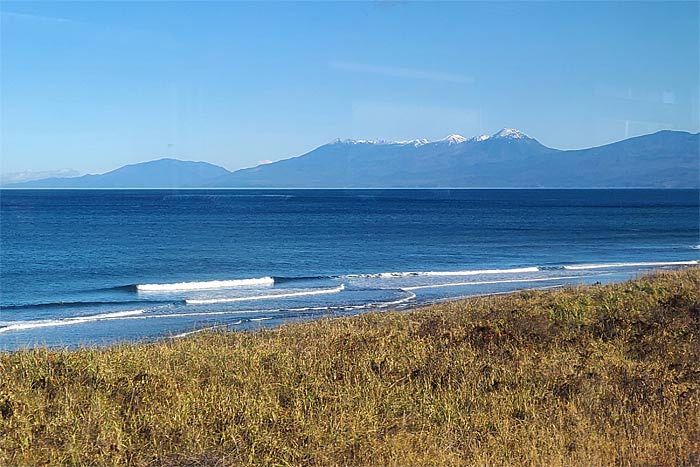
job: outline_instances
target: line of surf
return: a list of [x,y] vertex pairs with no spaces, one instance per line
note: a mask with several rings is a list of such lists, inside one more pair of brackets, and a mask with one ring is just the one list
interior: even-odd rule
[[173,303],[168,300],[126,300],[124,301],[86,301],[52,302],[12,305],[0,305],[0,310],[40,309],[45,308],[70,308],[89,307],[111,305],[134,305],[149,306],[153,304]]
[[[80,317],[62,318],[64,319],[6,322],[0,329],[0,333],[11,331],[20,331],[38,328],[54,327],[78,324],[99,321],[135,320],[201,317],[208,317],[224,315],[255,314],[259,314],[284,311],[287,312],[295,312],[298,310],[292,309],[287,310],[281,309],[270,310],[268,309],[260,310],[244,310],[212,312],[173,313],[165,314],[144,314],[146,310],[136,310]],[[263,320],[260,318],[250,318],[246,321],[258,321]],[[270,316],[263,319],[272,319]],[[231,324],[240,324],[240,322]]]
[[321,289],[314,289],[298,292],[271,294],[243,297],[223,298],[201,299],[186,299],[185,303],[189,305],[216,304],[223,303],[228,303],[248,301],[286,298],[317,295],[332,294],[342,292],[345,288],[344,283],[336,287]]
[[12,322],[6,323],[6,326],[0,328],[0,333],[11,331],[26,330],[38,328],[64,326],[99,321],[131,318],[144,313],[146,311],[141,309],[139,310],[132,310],[116,312],[56,319],[33,320]]
[[269,286],[274,284],[274,279],[271,277],[264,277],[260,278],[237,279],[231,280],[219,280],[195,282],[140,284],[136,285],[137,292],[166,292],[181,291],[204,290],[224,288],[249,287],[252,286]]
[[476,275],[499,274],[512,274],[533,272],[537,272],[541,269],[534,267],[528,267],[501,269],[462,270],[452,271],[419,271],[397,272],[389,272],[365,274],[352,274],[340,277],[355,278],[394,278],[418,276],[469,276]]
[[381,309],[404,304],[413,300],[416,298],[416,294],[402,287],[401,291],[409,293],[406,297],[399,299],[391,301],[383,302],[372,302],[360,305],[355,305],[341,306],[336,308],[343,310],[373,309]]
[[351,278],[374,278],[385,279],[411,277],[468,276],[486,275],[507,274],[519,274],[555,270],[579,270],[613,268],[669,266],[698,265],[700,261],[696,260],[687,260],[683,261],[634,262],[597,263],[593,264],[556,265],[544,266],[534,266],[514,268],[498,269],[483,269],[467,270],[445,271],[420,271],[390,272],[359,274],[350,274],[336,277]]
[[635,267],[644,267],[667,266],[698,265],[700,261],[694,260],[688,261],[657,262],[630,262],[612,263],[590,264],[569,265],[562,267],[566,270],[578,270],[601,269],[612,268]]
[[[148,313],[142,314],[144,310],[136,310],[127,315],[123,312],[109,314],[101,319],[118,320],[141,320],[177,318],[208,317],[231,315],[258,314],[281,313],[297,313],[311,311],[320,311],[347,310],[365,308],[384,308],[401,304],[408,302],[416,298],[414,293],[407,291],[408,295],[401,299],[385,302],[374,302],[361,305],[335,305],[315,307],[282,308],[268,309],[255,309],[212,311],[174,313]],[[249,318],[248,321],[255,321],[260,319],[254,318]],[[0,332],[7,329],[0,327]],[[47,322],[61,320],[44,320]],[[23,324],[28,322],[18,322],[18,324]],[[95,315],[93,317],[103,316],[101,315]],[[265,319],[273,319],[269,317]]]
[[316,276],[273,276],[274,283],[278,284],[290,282],[296,282],[333,279],[338,277],[334,276],[314,275]]
[[540,282],[547,281],[552,281],[574,279],[578,279],[582,276],[559,276],[561,277],[541,278],[520,279],[504,280],[481,281],[436,284],[408,287],[402,287],[401,290],[408,291],[425,289],[451,287],[465,286],[482,285],[497,284],[520,283]]
[[[687,260],[685,261],[630,262],[597,263],[585,264],[537,266],[496,269],[477,269],[446,271],[405,271],[370,273],[360,273],[330,276],[268,277],[226,280],[219,280],[192,282],[140,284],[134,286],[138,292],[171,292],[259,286],[270,286],[276,283],[324,279],[340,279],[373,278],[384,279],[414,277],[468,276],[530,273],[553,270],[580,270],[610,268],[637,267],[699,265],[700,261],[696,260]],[[699,244],[690,248],[700,248]]]

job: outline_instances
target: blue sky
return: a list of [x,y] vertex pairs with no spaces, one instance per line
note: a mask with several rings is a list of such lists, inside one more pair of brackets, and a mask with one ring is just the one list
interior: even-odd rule
[[698,2],[440,3],[376,2],[366,3],[110,2],[1,2],[1,172],[71,168],[84,172],[103,172],[125,164],[167,156],[215,163],[233,169],[301,154],[336,138],[437,139],[454,132],[470,136],[512,126],[555,148],[588,147],[665,129],[699,132],[700,30]]

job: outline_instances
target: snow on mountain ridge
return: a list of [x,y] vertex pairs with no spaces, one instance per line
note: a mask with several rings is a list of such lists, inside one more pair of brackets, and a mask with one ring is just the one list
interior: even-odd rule
[[356,145],[361,144],[384,145],[413,145],[417,147],[424,144],[428,144],[430,141],[426,139],[417,139],[404,141],[380,140],[350,139],[341,139],[339,138],[335,140],[330,144],[347,144]]
[[396,141],[380,139],[336,139],[330,144],[349,144],[353,145],[362,144],[385,145],[413,145],[417,147],[427,144],[444,143],[451,145],[461,144],[466,142],[475,143],[486,141],[490,139],[531,139],[528,135],[516,129],[504,128],[492,135],[484,134],[467,138],[458,134],[451,134],[439,140],[417,139],[412,140]]
[[491,136],[489,135],[483,134],[481,135],[472,137],[467,141],[474,142],[478,142],[485,141],[491,138]]
[[507,128],[503,128],[498,132],[493,135],[492,134],[492,138],[496,138],[501,139],[499,138],[518,139],[530,139],[530,137],[522,132],[516,129]]
[[458,134],[451,134],[446,137],[440,140],[439,140],[435,142],[447,143],[448,145],[459,144],[463,143],[464,142],[468,139]]

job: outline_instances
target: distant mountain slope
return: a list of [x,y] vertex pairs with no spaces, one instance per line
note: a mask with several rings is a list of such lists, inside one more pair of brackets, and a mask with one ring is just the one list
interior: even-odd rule
[[700,188],[700,135],[675,131],[663,131],[593,148],[577,150],[558,150],[547,147],[518,130],[505,129],[493,135],[484,135],[468,139],[458,135],[451,135],[439,141],[417,140],[397,142],[357,140],[337,140],[300,156],[233,172],[209,163],[164,159],[126,166],[104,174],[69,178],[52,178],[8,185],[12,188],[276,188],[407,188],[415,187],[494,188],[594,188],[617,187],[669,188]]
[[56,170],[34,172],[29,170],[29,171],[5,173],[0,174],[0,185],[4,185],[14,183],[20,183],[49,178],[56,178],[77,177],[81,175],[78,171],[70,169],[60,169]]
[[566,159],[551,161],[553,177],[549,179],[550,184],[557,180],[567,181],[567,186],[575,186],[577,180],[584,181],[588,187],[647,187],[660,188],[691,187],[696,188],[700,187],[700,135],[683,132],[669,131],[662,131],[653,134],[632,138],[607,145],[589,149],[565,152]]
[[209,186],[224,187],[286,187],[311,188],[334,187],[367,187],[388,188],[411,187],[637,187],[661,188],[700,187],[700,135],[683,132],[665,131],[590,149],[564,151],[548,148],[517,130],[505,129],[493,135],[467,139],[459,135],[451,135],[440,141],[419,140],[395,142],[355,140],[335,141],[301,156],[234,172],[212,182]]
[[221,167],[205,162],[192,162],[166,158],[153,161],[128,165],[100,175],[85,175],[80,177],[64,178],[51,178],[9,185],[7,187],[18,188],[164,188],[197,187],[218,178],[232,173]]

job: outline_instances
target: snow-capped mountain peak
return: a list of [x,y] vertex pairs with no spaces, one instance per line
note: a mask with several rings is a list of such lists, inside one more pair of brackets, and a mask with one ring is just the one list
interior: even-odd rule
[[343,139],[337,138],[330,143],[333,144],[359,145],[363,144],[374,145],[412,145],[416,147],[421,146],[430,142],[429,140],[425,139],[419,139],[400,141],[385,140],[381,139],[381,140],[376,139],[372,140],[360,139]]
[[491,138],[491,136],[490,135],[482,134],[483,135],[476,136],[469,138],[468,142],[479,142],[487,140]]
[[426,139],[416,139],[414,140],[402,142],[398,142],[401,144],[412,145],[416,147],[418,147],[429,143],[430,141]]
[[465,142],[476,143],[494,139],[506,139],[510,140],[525,139],[531,139],[528,135],[516,129],[505,128],[492,135],[483,134],[466,139],[463,135],[455,134],[451,134],[441,139],[432,141],[425,139],[418,139],[397,141],[380,139],[336,139],[330,144],[361,145],[398,145],[419,147],[431,143],[438,143],[445,144],[449,146],[458,145]]
[[448,145],[459,144],[463,143],[464,142],[468,139],[458,134],[452,134],[436,142],[438,142],[447,143]]
[[347,144],[351,145],[364,144],[379,144],[386,143],[382,140],[376,140],[354,139],[342,139],[338,138],[331,142],[334,144]]
[[492,138],[498,139],[502,138],[513,139],[529,139],[529,136],[516,129],[504,128],[498,132],[493,135],[492,134]]

